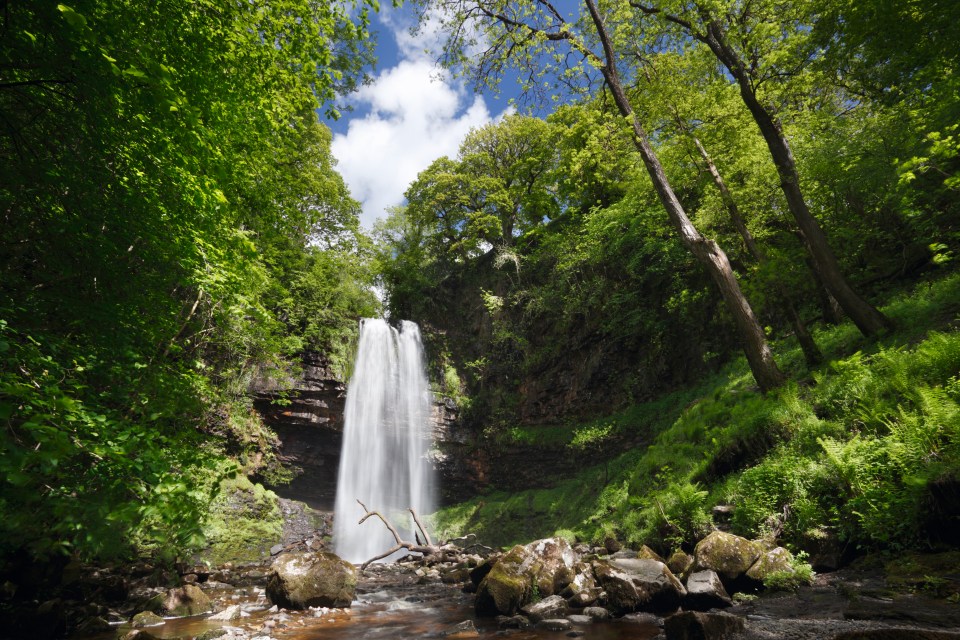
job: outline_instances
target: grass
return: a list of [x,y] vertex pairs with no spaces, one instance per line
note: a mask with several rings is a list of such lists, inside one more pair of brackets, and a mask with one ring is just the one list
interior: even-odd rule
[[757,392],[744,360],[734,361],[718,375],[689,388],[590,423],[565,425],[551,430],[517,428],[511,438],[518,442],[569,446],[591,456],[613,438],[650,444],[635,446],[548,489],[484,495],[434,514],[434,525],[447,537],[472,532],[489,544],[504,546],[558,533],[597,542],[610,535],[637,546],[644,543],[662,552],[693,543],[710,523],[710,507],[722,503],[736,504],[733,524],[738,533],[755,536],[781,529],[784,540],[799,549],[829,535],[866,548],[917,548],[937,542],[926,520],[937,507],[929,487],[934,483],[960,481],[960,322],[960,274],[918,284],[911,293],[897,296],[883,310],[896,322],[897,330],[877,341],[866,339],[849,323],[815,332],[828,363],[813,371],[806,371],[799,348],[786,343],[775,345],[779,360],[793,381],[766,396]]

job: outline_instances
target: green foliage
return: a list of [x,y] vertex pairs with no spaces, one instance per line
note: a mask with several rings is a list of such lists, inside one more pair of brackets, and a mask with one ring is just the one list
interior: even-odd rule
[[[655,436],[649,446],[629,450],[546,490],[486,495],[467,504],[441,511],[438,517],[452,532],[471,531],[503,543],[548,535],[559,528],[573,531],[580,539],[600,542],[607,536],[664,549],[693,544],[710,524],[709,508],[718,503],[735,505],[733,524],[736,533],[753,537],[776,535],[799,548],[831,535],[864,548],[897,549],[926,545],[943,533],[928,525],[931,510],[935,510],[933,484],[960,478],[960,333],[929,331],[956,314],[955,288],[960,280],[955,274],[943,281],[921,285],[910,295],[899,296],[886,311],[913,322],[869,351],[837,352],[829,364],[816,372],[810,384],[790,385],[764,396],[747,390],[750,380],[743,363],[732,363],[719,375],[701,385],[625,411],[603,421],[572,426],[563,431],[566,442],[595,443],[600,434],[622,432],[626,425]],[[790,588],[810,580],[812,573],[801,554],[789,575],[773,576],[771,585]],[[835,337],[848,331],[842,326],[823,332],[823,344],[844,345]]]
[[[357,208],[333,167],[330,131],[317,120],[317,108],[333,113],[336,95],[359,82],[368,56],[366,26],[371,3],[317,3],[283,0],[262,6],[200,2],[185,4],[79,0],[68,4],[20,3],[5,12],[0,113],[6,125],[0,136],[0,318],[2,322],[0,417],[4,454],[0,467],[0,554],[25,547],[39,556],[72,551],[85,558],[143,551],[179,556],[200,544],[202,518],[221,478],[236,471],[225,462],[231,454],[250,472],[269,456],[276,439],[250,413],[244,398],[250,379],[261,364],[277,363],[304,345],[340,347],[352,328],[345,319],[373,307],[371,296],[362,291],[371,278],[358,258]],[[333,307],[319,319],[294,317],[292,295],[304,298],[306,310]]]

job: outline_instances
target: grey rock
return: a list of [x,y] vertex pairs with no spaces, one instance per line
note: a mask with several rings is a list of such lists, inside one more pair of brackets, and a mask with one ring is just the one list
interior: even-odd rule
[[540,621],[536,626],[540,629],[557,632],[567,631],[572,629],[572,623],[568,620],[564,618],[560,618],[558,619],[548,619]]
[[607,595],[606,605],[616,613],[623,614],[635,611],[671,611],[676,609],[687,592],[682,584],[663,563],[648,559],[620,559],[612,562],[598,560],[593,563],[594,574]]
[[585,607],[582,613],[588,616],[595,621],[609,619],[611,616],[610,612],[606,608],[597,606]]
[[686,584],[687,594],[683,600],[683,607],[688,610],[705,611],[715,608],[723,608],[732,606],[732,601],[716,572],[711,570],[704,570],[690,574]]
[[726,613],[716,612],[709,613],[688,611],[684,611],[673,615],[664,620],[664,632],[667,640],[725,640],[744,630],[744,618]]
[[529,618],[532,622],[537,623],[546,619],[559,618],[567,615],[568,609],[567,604],[563,597],[557,595],[553,595],[531,604],[525,606],[521,608],[521,612]]
[[285,554],[277,557],[272,564],[273,571],[266,588],[267,597],[276,605],[289,609],[304,609],[310,607],[349,607],[355,596],[357,581],[357,570],[354,565],[330,553],[307,553]]

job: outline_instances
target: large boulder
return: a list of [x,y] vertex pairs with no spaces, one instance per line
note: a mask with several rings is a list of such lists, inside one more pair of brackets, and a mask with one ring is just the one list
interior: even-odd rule
[[743,618],[731,614],[718,612],[709,613],[685,611],[672,615],[664,620],[664,633],[667,640],[721,640],[732,637],[744,630],[744,622]]
[[549,538],[536,541],[524,546],[517,545],[501,557],[479,584],[475,604],[477,613],[481,615],[514,614],[517,610],[538,597],[547,597],[559,593],[573,581],[578,557],[563,538]]
[[688,578],[686,584],[687,594],[683,601],[683,608],[689,610],[705,611],[715,608],[722,608],[732,606],[732,601],[716,572],[709,570],[692,573]]
[[157,595],[148,602],[145,608],[149,611],[162,616],[172,616],[179,617],[196,615],[208,612],[212,605],[210,598],[196,585],[188,584],[181,587],[170,589],[165,593]]
[[309,607],[349,607],[354,598],[357,581],[357,570],[352,564],[331,553],[316,552],[314,553],[296,553],[280,555],[273,561],[272,568],[273,572],[267,582],[266,593],[271,602],[283,608],[294,609],[305,609]]
[[607,606],[616,613],[621,614],[637,611],[671,611],[678,607],[686,593],[685,588],[664,563],[649,559],[623,559],[612,561],[596,560],[593,564],[593,572],[597,580],[607,594]]
[[694,571],[713,570],[724,580],[735,581],[746,573],[760,556],[762,551],[760,547],[754,542],[738,536],[720,531],[714,531],[696,545],[694,554],[695,558]]

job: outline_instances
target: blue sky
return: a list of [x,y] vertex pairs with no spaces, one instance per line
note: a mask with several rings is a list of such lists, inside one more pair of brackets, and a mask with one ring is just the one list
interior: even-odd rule
[[408,32],[413,20],[410,9],[394,9],[386,2],[371,27],[378,32],[377,56],[379,61],[373,74],[373,82],[346,98],[355,110],[343,114],[339,121],[328,123],[334,133],[332,151],[338,162],[338,169],[346,181],[354,198],[362,203],[361,224],[369,230],[377,218],[385,217],[385,208],[403,203],[403,193],[416,176],[434,160],[445,155],[454,156],[464,136],[473,128],[483,126],[501,117],[511,109],[509,100],[514,89],[511,83],[505,81],[501,95],[475,95],[463,81],[454,79],[435,64],[435,56],[424,52],[436,47],[436,36],[427,33],[414,37]]

